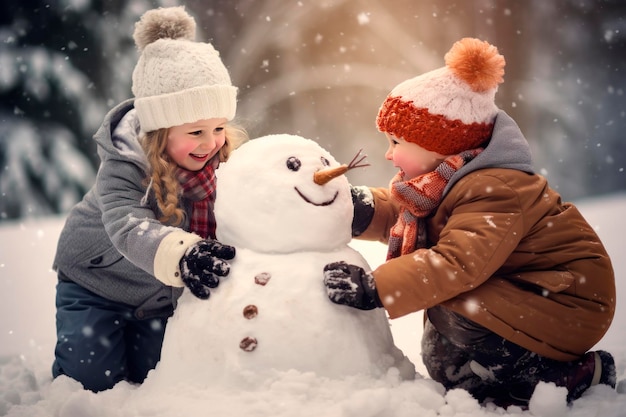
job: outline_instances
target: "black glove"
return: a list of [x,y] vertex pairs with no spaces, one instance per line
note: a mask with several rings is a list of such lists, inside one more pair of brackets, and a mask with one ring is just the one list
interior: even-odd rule
[[183,283],[188,287],[192,294],[201,299],[207,299],[210,295],[210,288],[215,288],[219,285],[220,277],[226,277],[230,270],[230,264],[225,260],[230,260],[234,258],[235,254],[235,247],[224,245],[215,240],[202,240],[190,247],[181,259],[179,264]]
[[365,272],[363,268],[341,261],[329,264],[324,267],[324,283],[327,289],[328,298],[335,303],[357,308],[363,310],[369,310],[383,306],[376,289],[373,275],[369,272]]
[[363,233],[371,223],[375,211],[374,204],[374,198],[368,187],[364,186],[351,186],[350,187],[354,210],[354,214],[352,224],[352,236],[357,237]]

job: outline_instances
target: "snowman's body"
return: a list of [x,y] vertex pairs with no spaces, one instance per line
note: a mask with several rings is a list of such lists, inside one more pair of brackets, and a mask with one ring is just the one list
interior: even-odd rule
[[[209,300],[198,300],[186,291],[168,324],[160,363],[149,379],[173,382],[177,380],[198,385],[254,382],[278,372],[294,370],[335,378],[361,374],[380,377],[393,367],[398,368],[403,378],[414,378],[415,367],[394,344],[386,315],[383,309],[364,311],[334,304],[328,299],[323,282],[323,268],[328,263],[342,261],[369,269],[366,260],[348,245],[351,239],[352,202],[348,181],[343,175],[324,185],[315,184],[311,179],[315,171],[338,165],[332,156],[313,141],[290,135],[276,135],[252,140],[233,153],[228,162],[221,165],[218,171],[218,191],[215,209],[218,241],[237,247],[230,273],[211,294]],[[189,334],[194,334],[193,343],[189,342]]]

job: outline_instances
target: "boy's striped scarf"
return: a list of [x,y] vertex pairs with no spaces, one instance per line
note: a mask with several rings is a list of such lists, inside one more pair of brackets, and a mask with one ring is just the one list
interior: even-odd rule
[[192,202],[192,211],[190,221],[190,231],[195,233],[205,239],[215,239],[216,222],[213,209],[216,195],[216,185],[215,170],[219,164],[219,158],[216,156],[213,160],[209,161],[203,169],[199,171],[189,171],[179,167],[176,172],[177,178],[183,190],[183,197]]
[[449,157],[442,162],[435,170],[405,181],[403,173],[399,172],[392,180],[390,185],[391,197],[400,203],[402,207],[396,224],[391,228],[388,249],[387,260],[412,252],[417,249],[426,247],[427,243],[426,229],[424,218],[439,206],[443,196],[443,192],[451,177],[462,167],[482,152],[483,148],[476,148]]

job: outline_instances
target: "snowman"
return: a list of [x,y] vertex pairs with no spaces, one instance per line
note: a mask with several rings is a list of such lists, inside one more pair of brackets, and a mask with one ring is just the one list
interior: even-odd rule
[[370,270],[365,259],[350,246],[353,209],[349,182],[343,173],[362,162],[357,156],[349,166],[339,164],[330,153],[311,140],[282,133],[251,140],[237,149],[217,171],[217,198],[215,206],[218,241],[236,247],[237,253],[229,274],[211,294],[209,300],[199,300],[186,291],[167,327],[160,363],[146,382],[154,384],[161,380],[169,386],[178,381],[204,388],[213,384],[256,385],[283,372],[310,372],[322,377],[335,378],[358,375],[381,377],[392,369],[404,379],[414,379],[415,367],[395,345],[384,309],[364,311],[334,304],[328,299],[323,282],[323,266],[340,260]]

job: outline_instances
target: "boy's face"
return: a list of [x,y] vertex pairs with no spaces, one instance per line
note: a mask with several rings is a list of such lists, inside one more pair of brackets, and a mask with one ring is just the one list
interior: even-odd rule
[[401,138],[385,133],[389,143],[389,147],[384,155],[386,159],[393,162],[394,166],[400,169],[404,174],[404,179],[408,180],[429,172],[433,171],[447,156],[431,151],[425,149],[414,143],[408,142]]

